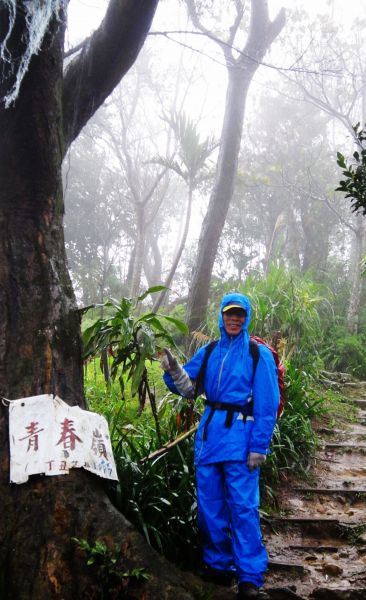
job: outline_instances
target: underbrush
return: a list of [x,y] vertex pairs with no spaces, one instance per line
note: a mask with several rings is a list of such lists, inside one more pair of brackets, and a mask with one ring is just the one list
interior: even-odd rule
[[346,372],[351,374],[355,377],[362,379],[366,379],[366,338],[365,334],[351,335],[344,326],[337,325],[330,329],[328,336],[332,341],[331,345],[323,350],[323,356],[326,368],[331,371]]
[[[199,541],[196,520],[195,478],[193,460],[193,433],[164,454],[154,455],[160,446],[156,432],[154,420],[148,405],[140,415],[137,402],[131,397],[121,400],[119,386],[112,384],[106,392],[103,379],[90,368],[86,383],[90,409],[105,415],[109,423],[119,480],[117,484],[111,487],[110,496],[115,505],[136,527],[145,537],[149,544],[182,567],[193,569],[200,563]],[[288,364],[286,372],[286,400],[285,411],[276,425],[271,448],[271,453],[262,469],[261,485],[262,503],[272,508],[277,505],[277,488],[290,476],[306,476],[317,446],[317,436],[312,426],[312,420],[321,418],[330,412],[334,404],[332,397],[319,390],[314,381],[310,376]],[[163,445],[167,444],[192,426],[192,411],[185,401],[167,393],[159,379],[161,375],[154,363],[149,374],[157,393],[159,422]]]
[[276,424],[272,440],[270,455],[262,468],[261,487],[263,501],[270,506],[277,506],[276,488],[284,483],[288,477],[307,477],[309,469],[317,448],[318,437],[312,425],[313,418],[319,418],[326,413],[328,409],[325,403],[324,393],[309,374],[295,368],[289,363],[286,368],[285,387],[286,404],[284,412]]

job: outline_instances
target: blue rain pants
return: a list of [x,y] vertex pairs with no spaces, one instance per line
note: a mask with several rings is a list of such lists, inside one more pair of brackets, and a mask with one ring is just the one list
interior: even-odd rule
[[206,564],[215,569],[228,572],[233,572],[239,582],[244,581],[252,582],[259,587],[263,585],[263,574],[266,570],[268,562],[266,550],[262,542],[258,509],[259,503],[259,467],[250,473],[244,461],[228,461],[196,466],[198,513],[198,524],[202,540],[203,558]]

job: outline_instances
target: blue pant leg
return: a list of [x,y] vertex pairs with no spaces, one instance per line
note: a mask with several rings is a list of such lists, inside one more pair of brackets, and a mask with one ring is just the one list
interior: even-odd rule
[[201,537],[203,555],[203,559],[206,564],[218,570],[229,571],[233,570],[229,515],[226,500],[224,473],[222,463],[217,464],[199,465],[196,468],[197,492],[198,518],[198,525]]
[[262,541],[259,514],[259,468],[250,472],[245,462],[224,462],[228,504],[230,513],[232,532],[232,548],[237,577],[239,581],[250,581],[259,587],[264,584],[263,575],[267,568],[268,562],[267,553]]

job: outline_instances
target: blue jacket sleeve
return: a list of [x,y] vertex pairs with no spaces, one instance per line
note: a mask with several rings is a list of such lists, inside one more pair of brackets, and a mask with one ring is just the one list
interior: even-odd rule
[[[205,353],[206,346],[203,346],[183,367],[184,369],[193,381],[197,378]],[[165,383],[171,392],[180,395],[180,394],[174,384],[174,382],[171,376],[168,372],[164,372],[163,378]]]
[[277,415],[277,410],[279,403],[279,390],[277,374],[277,368],[274,359],[270,350],[264,346],[259,346],[260,353],[253,384],[253,393],[254,407],[253,411],[254,421],[249,446],[249,452],[256,452],[262,454],[267,454],[275,426]]

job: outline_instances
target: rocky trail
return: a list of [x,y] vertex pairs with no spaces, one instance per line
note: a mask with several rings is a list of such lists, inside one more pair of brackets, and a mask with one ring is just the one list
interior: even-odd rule
[[263,595],[276,600],[297,599],[332,600],[366,600],[366,382],[351,386],[350,401],[357,405],[356,419],[335,419],[336,426],[319,428],[321,442],[311,474],[311,485],[305,482],[291,483],[281,494],[281,513],[271,517],[263,522],[263,534],[270,558],[270,566]]

